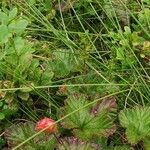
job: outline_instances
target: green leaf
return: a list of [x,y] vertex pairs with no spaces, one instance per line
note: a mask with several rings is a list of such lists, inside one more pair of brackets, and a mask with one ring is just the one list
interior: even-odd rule
[[12,21],[8,26],[9,30],[14,33],[18,34],[22,34],[26,28],[28,24],[28,21],[24,19],[19,19],[21,20]]
[[21,92],[19,94],[18,92],[18,97],[25,101],[27,101],[28,100],[30,95],[28,94],[30,93],[24,92],[26,93]]
[[[13,69],[11,68],[16,67],[18,63],[18,56],[16,54],[12,54],[5,57],[5,63],[4,61],[5,64],[4,65],[8,64],[7,63],[11,65],[12,65],[10,69],[12,70]],[[8,68],[10,67],[8,66],[7,66]],[[13,66],[13,67],[12,67],[12,66]]]
[[7,104],[9,104],[13,103],[15,95],[13,94],[15,93],[7,93],[7,94],[4,99]]
[[53,58],[54,56],[54,60],[50,62],[49,63],[50,67],[51,67],[53,72],[54,72],[56,77],[63,77],[68,75],[74,68],[74,63],[75,65],[73,55],[66,51],[60,51],[52,53],[54,54]]
[[[71,115],[66,118],[62,123],[62,125],[66,128],[72,129],[74,134],[75,135],[80,138],[82,139],[86,139],[88,140],[93,138],[94,137],[100,137],[106,135],[108,130],[113,128],[112,120],[108,116],[108,112],[104,109],[103,111],[102,109],[96,114],[95,114],[92,112],[89,111],[93,108],[89,107],[83,108],[89,103],[84,95],[77,95],[73,96],[70,96],[65,102],[65,107],[62,109],[61,114],[63,116],[68,115],[66,114],[71,114]],[[72,114],[71,113],[74,112],[75,110],[76,112]]]
[[4,58],[7,53],[6,54],[6,50],[5,52],[0,52],[0,61]]
[[5,147],[6,141],[2,138],[4,137],[0,136],[0,148],[1,150],[4,145]]
[[7,27],[7,26],[2,24],[1,26],[0,24],[0,44],[3,44],[8,42],[9,38],[9,37],[13,36],[12,35],[9,31]]
[[19,32],[23,32],[26,28],[28,24],[28,21],[24,19],[22,19],[16,22],[18,23],[16,24],[18,28],[17,31]]
[[4,115],[1,111],[0,114],[0,120],[3,120],[5,117],[5,113]]
[[17,58],[18,60],[18,61],[13,71],[14,71],[14,75],[13,73],[14,77],[14,79],[18,81],[18,79],[22,79],[20,78],[25,79],[28,75],[28,71],[32,71],[31,72],[33,71],[29,69],[31,68],[29,68],[32,62],[32,54],[30,53],[25,53],[27,54],[23,54]]
[[130,27],[126,26],[125,25],[124,30],[125,30],[124,35],[127,37],[131,36],[131,31]]
[[22,77],[25,75],[23,74],[24,68],[21,66],[20,65],[16,66],[13,70],[13,82],[15,83],[21,79],[21,80],[25,80],[25,77]]
[[54,73],[50,70],[48,69],[43,72],[40,80],[41,80],[40,84],[43,85],[49,85],[52,81],[52,77],[53,79]]
[[[20,143],[21,143],[33,135],[36,134],[35,128],[35,124],[32,122],[27,122],[23,123],[20,123],[16,125],[15,124],[11,126],[11,127],[6,130],[5,135],[4,135],[7,140],[7,141],[9,144],[9,146],[11,149],[16,146]],[[53,135],[45,134],[46,133],[42,133],[38,136],[37,136],[32,140],[26,143],[18,149],[21,150],[32,150],[30,149],[38,150],[42,149],[45,150],[53,150],[56,143],[56,141]]]
[[19,86],[23,89],[20,89],[20,91],[25,93],[26,92],[31,92],[33,90],[34,86],[34,84],[32,82],[28,81],[27,80],[25,85],[23,85]]
[[141,0],[144,2],[148,4],[150,4],[150,1],[148,0]]
[[150,20],[150,9],[148,8],[144,8],[139,14],[138,19],[139,17],[139,21],[143,26],[144,27],[148,27],[149,26],[148,23]]
[[21,55],[31,54],[36,50],[34,49],[33,49],[31,44],[29,43],[24,39],[21,40],[24,40],[24,46],[22,50],[20,52]]
[[15,48],[18,54],[19,55],[24,47],[24,45],[25,43],[23,38],[21,37],[18,37],[14,38],[14,40]]
[[19,106],[15,100],[14,98],[13,101],[13,102],[9,104],[5,105],[6,106],[2,108],[5,108],[3,109],[3,113],[4,113],[6,117],[8,117],[12,116],[16,114],[19,108]]
[[138,106],[132,109],[126,109],[121,111],[119,115],[120,124],[124,127],[126,128],[126,134],[128,141],[132,144],[136,144],[141,140],[147,136],[150,136],[150,107],[142,107]]
[[30,64],[31,66],[32,60],[32,54],[31,53],[27,53],[22,55],[19,57],[19,65],[23,68],[20,70],[24,70],[28,68],[29,68]]
[[3,102],[0,101],[0,107],[4,106],[3,105]]
[[14,8],[10,11],[9,12],[9,16],[8,14],[9,21],[13,20],[16,16],[18,11],[16,7]]
[[125,58],[124,53],[124,49],[120,47],[118,47],[117,50],[117,54],[115,55],[117,55],[116,59],[120,60],[124,60]]
[[150,137],[148,137],[143,140],[144,142],[144,146],[145,150],[150,150]]
[[[64,112],[65,114],[69,113],[67,114],[74,112],[72,111],[79,110],[80,111],[77,111],[77,112],[70,116],[66,119],[63,125],[68,128],[77,128],[85,124],[85,122],[88,122],[89,118],[87,117],[89,113],[87,109],[82,109],[81,108],[88,104],[88,102],[86,101],[84,96],[82,95],[78,96],[71,96],[65,101],[65,105]],[[81,109],[82,110],[80,110],[79,109]]]
[[31,82],[32,80],[35,86],[40,84],[38,83],[41,83],[41,78],[43,71],[42,72],[41,68],[37,68],[39,67],[35,68],[34,69],[34,70],[30,72],[29,73],[29,79]]
[[0,21],[1,23],[6,25],[8,22],[8,17],[6,13],[0,11]]
[[52,10],[52,1],[50,0],[45,0],[44,7],[45,5],[45,10],[48,11]]
[[128,140],[131,144],[135,144],[139,142],[137,141],[141,141],[139,140],[141,139],[144,137],[140,135],[138,130],[134,127],[133,126],[129,126],[126,130],[126,135]]
[[34,5],[36,2],[36,0],[28,0],[26,1],[30,4],[28,5]]
[[131,150],[133,149],[128,146],[115,146],[115,147],[110,150]]

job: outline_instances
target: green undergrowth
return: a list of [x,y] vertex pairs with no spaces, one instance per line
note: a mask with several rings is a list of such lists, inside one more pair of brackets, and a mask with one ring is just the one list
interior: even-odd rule
[[[150,0],[49,0],[1,0],[0,5],[0,149],[40,150],[44,149],[47,150],[53,149],[64,150],[127,150],[149,150],[150,148],[150,91]],[[35,125],[37,121],[45,116],[56,120],[58,127],[58,131],[54,134],[49,135],[43,132],[39,132],[35,131]]]

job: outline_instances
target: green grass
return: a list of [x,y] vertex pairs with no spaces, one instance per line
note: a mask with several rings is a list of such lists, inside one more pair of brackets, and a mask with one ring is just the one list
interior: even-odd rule
[[[118,0],[80,0],[82,1],[67,0],[66,2],[58,0],[35,0],[21,1],[15,0],[12,2],[3,0],[0,4],[1,10],[8,13],[12,8],[17,7],[18,11],[17,15],[14,20],[22,18],[28,21],[28,25],[24,31],[20,34],[13,33],[11,38],[5,43],[0,42],[0,53],[4,54],[6,50],[4,58],[0,59],[0,67],[1,71],[0,78],[1,83],[0,88],[1,101],[0,110],[5,116],[1,119],[5,122],[0,123],[2,136],[6,143],[9,142],[3,133],[13,124],[15,125],[16,119],[23,119],[31,121],[35,123],[45,116],[52,118],[58,123],[59,129],[56,141],[56,148],[60,144],[57,140],[65,140],[65,136],[74,136],[85,142],[77,133],[81,130],[77,119],[76,126],[79,126],[75,132],[73,128],[70,134],[64,130],[70,129],[70,126],[64,126],[65,120],[89,107],[93,107],[105,99],[115,98],[117,110],[112,112],[110,104],[104,104],[104,108],[109,106],[108,113],[105,117],[109,115],[116,127],[113,135],[105,137],[106,131],[97,137],[92,139],[88,139],[88,143],[94,143],[105,149],[117,149],[116,145],[136,149],[144,149],[148,150],[149,146],[147,142],[150,135],[141,134],[142,138],[132,145],[132,143],[126,136],[120,136],[126,134],[122,127],[129,128],[121,125],[118,116],[121,110],[133,109],[138,106],[149,107],[150,87],[150,34],[149,29],[150,21],[149,0],[138,1]],[[74,95],[84,95],[87,99],[87,104],[72,111],[61,118],[58,114],[62,113],[62,110],[66,108],[67,98]],[[9,146],[14,150],[23,148],[26,149],[27,144],[46,130],[44,129],[21,141],[11,147],[11,143]],[[21,37],[29,47],[26,51],[23,47],[24,54],[18,52],[15,44],[15,37]],[[77,146],[71,144],[67,147],[69,145],[62,144],[65,150]],[[13,56],[18,56],[18,62],[14,63]],[[10,53],[10,48],[16,50]],[[6,147],[7,144],[1,146],[0,142],[0,147]],[[23,58],[25,63],[21,65]],[[83,134],[85,134],[83,125]]]

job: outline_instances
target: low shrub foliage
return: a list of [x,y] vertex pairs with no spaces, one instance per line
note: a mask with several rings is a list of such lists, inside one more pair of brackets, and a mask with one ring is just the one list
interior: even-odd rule
[[139,150],[150,150],[150,87],[150,4],[149,0],[70,0],[1,0],[0,5],[0,149],[4,150],[8,149],[33,150],[71,150]]

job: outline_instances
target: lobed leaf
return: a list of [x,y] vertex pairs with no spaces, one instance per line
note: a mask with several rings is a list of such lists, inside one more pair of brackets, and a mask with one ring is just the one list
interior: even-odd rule
[[120,124],[124,127],[126,128],[126,135],[129,142],[129,143],[133,144],[137,144],[139,141],[148,136],[150,136],[150,107],[144,107],[138,106],[132,109],[126,109],[121,111],[119,115]]
[[106,109],[102,109],[99,111],[98,111],[96,115],[91,111],[91,105],[85,108],[83,107],[89,103],[89,102],[84,95],[73,95],[75,96],[70,96],[65,102],[65,106],[62,110],[61,115],[63,116],[71,113],[77,110],[79,110],[78,111],[67,117],[62,123],[62,125],[66,128],[72,129],[72,131],[76,136],[81,138],[82,139],[90,139],[107,135],[108,130],[114,128],[112,121],[108,114],[108,112]]
[[79,139],[72,136],[73,137],[69,137],[61,138],[60,141],[64,144],[57,144],[57,149],[60,150],[102,150],[100,146],[97,144],[89,142],[85,142]]

